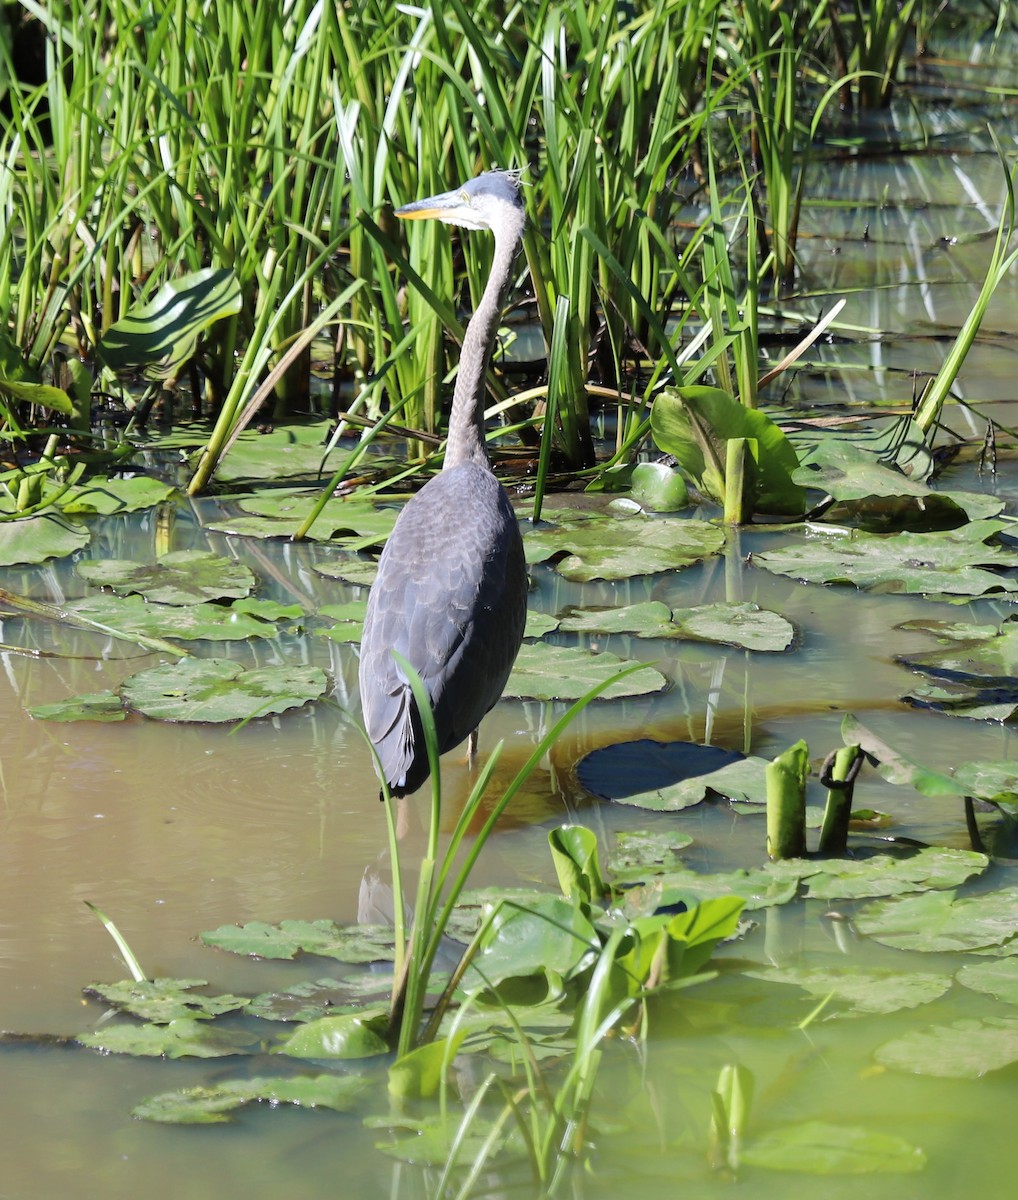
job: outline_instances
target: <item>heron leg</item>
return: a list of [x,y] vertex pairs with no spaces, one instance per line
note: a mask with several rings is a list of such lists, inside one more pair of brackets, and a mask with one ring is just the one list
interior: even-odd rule
[[468,765],[472,766],[477,753],[478,739],[478,729],[476,728],[468,735],[467,750],[467,761]]

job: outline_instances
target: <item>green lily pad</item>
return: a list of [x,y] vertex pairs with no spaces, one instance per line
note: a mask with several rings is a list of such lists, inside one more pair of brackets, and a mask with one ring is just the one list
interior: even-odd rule
[[766,804],[766,782],[764,771],[770,760],[757,757],[750,757],[723,766],[711,772],[681,780],[668,786],[633,795],[613,797],[615,803],[644,808],[654,811],[675,811],[694,806],[713,794],[744,803]]
[[194,988],[207,986],[207,981],[198,979],[184,979],[159,978],[149,981],[124,981],[112,984],[91,983],[84,990],[86,994],[102,1000],[120,1011],[147,1021],[159,1024],[167,1023],[178,1018],[210,1018],[245,1008],[249,1002],[247,998],[230,995],[206,996],[194,993]]
[[124,721],[127,715],[119,695],[111,691],[107,690],[102,692],[76,696],[46,704],[30,706],[28,710],[33,719],[61,722],[70,722],[82,720],[105,722]]
[[51,558],[63,558],[81,549],[89,543],[91,535],[87,527],[63,519],[51,513],[44,513],[25,519],[19,519],[0,522],[0,566],[28,565],[41,563]]
[[355,1075],[322,1074],[317,1076],[299,1075],[291,1077],[256,1077],[239,1080],[230,1080],[211,1086],[189,1088],[152,1097],[133,1108],[130,1114],[137,1119],[176,1124],[200,1124],[223,1123],[232,1119],[228,1114],[245,1105],[254,1102],[267,1102],[274,1107],[283,1104],[309,1108],[325,1108],[341,1112],[349,1111],[357,1105],[371,1086],[367,1080]]
[[[319,486],[326,446],[333,428],[329,420],[300,424],[292,421],[279,425],[267,432],[250,427],[242,432],[217,470],[219,479],[292,480],[303,476]],[[341,451],[326,461],[338,463],[342,455]]]
[[952,981],[949,975],[915,972],[895,972],[887,970],[861,970],[849,967],[826,967],[804,968],[783,967],[754,969],[745,974],[771,982],[799,987],[819,999],[831,998],[833,1005],[823,1011],[824,1019],[851,1017],[911,1009],[936,1000],[950,989]]
[[331,921],[322,919],[314,921],[284,920],[277,926],[254,920],[242,926],[228,925],[200,935],[205,944],[234,953],[273,959],[292,959],[299,953],[315,954],[348,963],[359,964],[393,960],[394,954],[394,934],[391,927],[367,925],[340,927]]
[[987,569],[1018,567],[1018,554],[987,541],[1005,527],[1000,521],[982,520],[949,531],[879,535],[855,531],[836,533],[813,531],[807,541],[754,555],[751,562],[772,572],[811,583],[851,583],[863,588],[878,588],[882,591],[913,594],[936,593],[973,597],[996,591],[1014,592],[1018,587],[1018,582]]
[[1010,816],[1018,816],[1018,763],[1012,760],[1000,762],[968,762],[958,767],[954,779],[967,795],[995,805]]
[[818,860],[817,870],[807,881],[807,897],[823,899],[850,899],[876,897],[929,889],[955,888],[973,876],[982,873],[989,865],[989,857],[979,852],[939,847],[927,847],[906,856],[876,855],[859,859]]
[[692,844],[693,840],[689,835],[675,832],[629,831],[616,833],[616,850],[609,860],[609,872],[614,881],[619,883],[645,879],[649,875],[667,871],[684,866],[679,852]]
[[579,906],[558,896],[540,894],[524,906],[504,901],[496,908],[482,936],[479,949],[464,980],[464,986],[473,990],[495,986],[509,978],[541,974],[549,970],[566,979],[580,969],[600,946],[596,931]]
[[1018,1005],[1018,956],[995,961],[989,961],[966,965],[957,972],[955,978],[958,983],[972,990],[988,994],[1008,1004]]
[[[576,647],[555,646],[545,643],[526,643],[522,646],[504,690],[505,697],[544,700],[576,700],[596,685],[606,680],[632,664],[632,660],[623,660],[607,652],[594,654]],[[647,666],[608,686],[599,698],[608,699],[647,694],[663,690],[667,684],[666,678],[653,667]]]
[[[292,985],[283,991],[262,993],[252,998],[247,1006],[246,1015],[272,1021],[305,1022],[346,1010],[356,993],[356,988],[346,986],[347,980],[325,978]],[[370,973],[370,982],[382,978]],[[359,976],[352,976],[351,980],[358,981]]]
[[317,1019],[301,1025],[277,1047],[277,1053],[305,1059],[335,1059],[346,1060],[372,1057],[389,1053],[390,1047],[383,1036],[387,1023],[387,1011],[383,1008],[367,1008],[359,1012],[340,1014]]
[[[397,507],[376,505],[367,500],[353,496],[349,497],[334,497],[327,501],[312,527],[314,535],[320,539],[327,535],[333,538],[355,538],[364,540],[366,546],[384,543],[393,527],[399,512]],[[295,529],[308,517],[319,500],[318,490],[297,492],[276,492],[261,494],[241,501],[239,505],[243,512],[256,516],[288,521]]]
[[109,1024],[97,1031],[78,1035],[75,1040],[81,1045],[107,1053],[113,1053],[144,1057],[164,1057],[174,1059],[184,1057],[211,1058],[250,1053],[257,1043],[257,1039],[252,1035],[224,1031],[206,1021],[181,1017],[164,1024]]
[[894,1135],[816,1121],[810,1121],[776,1130],[755,1139],[741,1151],[741,1161],[753,1167],[817,1175],[854,1175],[880,1173],[904,1174],[921,1171],[925,1167],[926,1157],[922,1150]]
[[545,613],[534,610],[528,608],[524,633],[524,639],[538,639],[558,629],[560,623],[558,619]]
[[1018,933],[1018,887],[960,899],[951,891],[930,891],[867,904],[856,916],[855,925],[858,932],[883,944],[903,949],[930,952],[972,951],[990,947],[1008,947]]
[[846,745],[859,745],[864,752],[876,760],[878,773],[890,783],[913,788],[925,796],[965,796],[965,786],[956,778],[922,766],[887,744],[881,738],[859,722],[853,714],[846,714],[842,724],[842,736]]
[[918,688],[905,699],[922,707],[932,707],[949,714],[979,719],[1008,720],[1018,708],[1018,624],[1009,619],[1002,623],[994,637],[988,639],[980,634],[969,642],[956,642],[945,649],[922,653],[896,656],[896,661],[939,682],[935,687]]
[[69,602],[65,607],[66,611],[132,636],[142,635],[185,640],[237,641],[252,638],[271,638],[279,632],[276,624],[231,606],[209,603],[190,604],[186,606],[152,604],[139,595],[121,596],[104,593]]
[[253,616],[265,622],[300,621],[307,615],[305,609],[299,604],[282,604],[271,599],[256,597],[247,597],[234,600],[230,607],[231,612]]
[[121,696],[129,707],[149,717],[161,720],[210,723],[238,721],[284,712],[318,699],[327,691],[328,683],[325,673],[317,668],[298,666],[248,668],[232,659],[189,659],[140,672],[128,678],[121,686]]
[[338,624],[318,633],[340,643],[359,643],[362,636],[364,619],[366,614],[367,598],[340,604],[322,606],[318,611],[318,616],[335,620]]
[[119,594],[137,593],[151,602],[169,605],[191,605],[197,602],[246,597],[255,588],[256,578],[249,568],[231,558],[224,558],[208,551],[185,550],[167,553],[152,564],[116,559],[103,559],[79,563],[76,570],[81,577],[95,586],[111,588]]
[[318,562],[313,565],[315,572],[326,578],[335,579],[355,586],[370,587],[377,574],[377,561],[362,557],[346,556],[335,560]]
[[629,917],[641,916],[682,901],[690,906],[705,900],[726,896],[734,896],[744,900],[747,911],[789,903],[798,893],[800,882],[814,872],[814,865],[803,860],[789,859],[767,864],[763,868],[708,874],[703,874],[688,868],[659,873],[651,882],[627,892],[622,906]]
[[779,614],[760,609],[754,604],[712,604],[672,611],[661,602],[650,601],[616,608],[593,610],[574,610],[560,621],[561,631],[594,634],[628,633],[643,638],[673,638],[766,651],[784,651],[794,639],[794,626]]
[[629,517],[610,517],[588,511],[546,508],[543,516],[556,527],[528,530],[523,538],[526,557],[529,563],[552,561],[555,569],[567,579],[583,582],[595,579],[620,579],[686,567],[716,553],[724,546],[725,536],[723,529],[703,521],[674,518],[650,518],[639,514]]
[[145,475],[138,474],[127,477],[107,478],[70,488],[60,500],[60,508],[66,514],[94,514],[111,515],[141,511],[166,502],[177,495],[178,488]]
[[916,1074],[946,1078],[973,1079],[1018,1062],[1018,1017],[977,1020],[961,1020],[947,1025],[912,1031],[879,1047],[875,1053],[876,1060],[883,1066]]

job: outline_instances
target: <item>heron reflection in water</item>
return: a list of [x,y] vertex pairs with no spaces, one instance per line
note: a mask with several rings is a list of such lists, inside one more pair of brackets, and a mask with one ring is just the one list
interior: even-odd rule
[[500,697],[520,647],[525,622],[527,581],[521,533],[507,494],[494,476],[485,446],[483,422],[485,379],[514,261],[526,222],[517,173],[491,170],[453,190],[404,206],[395,215],[408,220],[432,218],[468,229],[491,231],[495,242],[491,274],[465,332],[456,379],[443,469],[405,505],[383,550],[369,598],[361,646],[359,681],[364,723],[392,795],[403,796],[419,788],[431,774],[418,710],[408,681],[391,654],[395,649],[419,674],[431,700],[440,754],[475,736],[478,724]]

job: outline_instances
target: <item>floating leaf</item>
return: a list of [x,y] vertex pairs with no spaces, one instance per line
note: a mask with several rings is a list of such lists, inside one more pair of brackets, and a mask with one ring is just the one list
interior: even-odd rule
[[[592,688],[632,664],[631,660],[623,660],[609,653],[594,654],[575,647],[555,646],[545,643],[525,643],[521,648],[504,691],[505,697],[545,700],[576,700]],[[666,678],[653,667],[647,666],[610,685],[598,698],[609,699],[646,694],[661,691],[667,684]]]
[[560,621],[561,631],[595,634],[630,633],[642,638],[669,638],[735,646],[754,650],[779,651],[786,649],[794,638],[794,627],[785,618],[751,604],[712,604],[672,611],[661,602],[649,601],[617,608],[574,610]]
[[958,767],[954,779],[967,795],[996,805],[1011,817],[1018,816],[1018,764],[1013,759],[1000,762],[975,762],[965,763]]
[[141,511],[166,502],[176,495],[178,489],[171,485],[142,474],[124,477],[106,478],[70,488],[60,500],[61,510],[67,514],[94,514],[111,515]]
[[288,1038],[277,1047],[277,1052],[293,1057],[309,1059],[356,1059],[388,1054],[390,1047],[383,1036],[387,1023],[387,1012],[381,1008],[366,1008],[360,1012],[340,1014],[317,1019],[299,1026]]
[[999,961],[992,961],[966,965],[959,970],[955,977],[959,984],[976,991],[989,994],[1008,1004],[1018,1005],[1018,958],[1007,958]]
[[28,710],[33,719],[61,722],[69,722],[83,720],[106,722],[124,721],[127,715],[120,698],[116,693],[108,690],[102,692],[82,695],[46,704],[30,706]]
[[164,1057],[174,1059],[182,1057],[210,1058],[249,1053],[257,1040],[251,1035],[223,1031],[206,1021],[190,1018],[177,1018],[166,1024],[108,1024],[95,1032],[78,1035],[75,1040],[83,1046],[104,1052],[146,1057]]
[[766,804],[766,783],[764,772],[769,760],[754,757],[726,764],[714,771],[684,779],[672,784],[638,794],[612,797],[615,802],[656,811],[675,811],[694,806],[713,794],[744,803]]
[[347,556],[335,560],[316,562],[313,569],[325,578],[336,579],[354,586],[370,587],[377,574],[377,561],[362,557]]
[[187,640],[237,641],[252,638],[270,638],[279,632],[275,624],[229,606],[210,603],[199,603],[186,606],[151,604],[138,595],[120,596],[109,594],[99,594],[70,602],[64,607],[67,612],[116,629],[124,636],[156,636]]
[[1005,1018],[978,1020],[961,1020],[947,1025],[912,1031],[879,1047],[875,1053],[876,1061],[887,1067],[916,1074],[950,1078],[976,1079],[989,1072],[1009,1066],[1018,1060],[1018,1018]]
[[338,622],[334,627],[320,632],[335,641],[346,643],[360,643],[367,604],[366,598],[342,604],[328,605],[322,606],[318,611],[318,617],[333,619]]
[[275,667],[248,668],[230,659],[189,659],[140,672],[128,678],[121,686],[121,696],[128,706],[154,719],[193,722],[231,722],[284,712],[320,698],[327,690],[328,682],[324,672],[317,668],[296,665]]
[[857,931],[885,945],[926,952],[969,951],[1009,944],[1018,932],[1018,887],[960,899],[952,891],[934,891],[871,903],[856,915],[855,924]]
[[814,865],[803,860],[787,859],[765,865],[758,869],[733,871],[724,873],[702,874],[691,869],[672,870],[656,875],[652,882],[626,892],[623,907],[628,916],[637,916],[682,903],[690,906],[714,898],[732,896],[744,899],[747,911],[788,903],[797,895],[800,882],[814,872]]
[[903,856],[882,854],[856,859],[817,860],[817,870],[807,881],[807,897],[823,899],[850,899],[892,895],[927,889],[954,888],[987,868],[990,860],[986,855],[972,851],[938,847],[927,847]]
[[680,518],[610,517],[590,512],[545,507],[544,516],[555,528],[540,528],[525,532],[524,544],[527,561],[532,563],[552,560],[556,570],[567,579],[583,582],[595,579],[620,579],[686,567],[716,553],[724,546],[724,531],[706,522]]
[[0,566],[28,565],[40,563],[51,558],[63,558],[81,549],[89,543],[91,535],[86,526],[67,521],[51,513],[45,513],[25,519],[8,520],[0,522]]
[[741,1153],[742,1163],[760,1168],[820,1175],[890,1173],[900,1174],[917,1172],[925,1167],[926,1157],[922,1150],[894,1135],[814,1121],[777,1129],[754,1140]]
[[166,554],[152,564],[116,559],[103,559],[79,563],[76,568],[78,575],[95,586],[111,588],[119,594],[137,593],[151,602],[169,605],[192,605],[197,602],[246,597],[255,587],[256,579],[252,571],[234,559],[199,550],[182,550]]
[[905,699],[922,707],[932,707],[949,714],[981,719],[1008,720],[1018,708],[1018,623],[1008,620],[1002,623],[994,637],[986,639],[979,630],[975,638],[967,642],[956,642],[946,649],[923,653],[897,656],[895,660],[910,668],[944,682],[937,688],[920,688]]
[[848,967],[824,967],[804,968],[783,967],[755,969],[745,973],[749,976],[780,984],[800,987],[817,998],[834,1000],[834,1008],[824,1008],[823,1018],[849,1017],[911,1009],[936,1000],[951,988],[951,976],[928,973],[864,970]]
[[527,610],[524,638],[531,639],[543,638],[545,635],[558,629],[560,623],[558,619],[542,612],[529,609]]
[[184,979],[158,978],[153,980],[127,981],[111,984],[92,983],[84,989],[86,994],[102,1000],[120,1011],[152,1023],[167,1023],[180,1017],[208,1018],[245,1008],[249,1002],[246,998],[231,995],[207,996],[193,993],[194,988],[207,986],[207,981],[198,979]]
[[101,335],[95,353],[112,371],[141,371],[150,380],[172,379],[193,356],[198,338],[212,324],[241,311],[242,299],[240,284],[234,270],[226,268],[205,268],[164,283],[151,299],[132,306],[127,315],[109,326]]
[[864,588],[878,587],[883,591],[915,594],[930,593],[971,596],[997,591],[1016,591],[1018,584],[1014,579],[993,573],[985,567],[1018,567],[1018,554],[986,541],[1006,527],[999,521],[983,520],[942,532],[876,535],[856,531],[833,533],[815,531],[803,542],[752,556],[753,564],[782,575],[813,583],[851,583]]
[[842,736],[846,745],[859,745],[866,754],[877,760],[877,770],[884,779],[896,785],[912,787],[925,796],[964,796],[965,786],[955,778],[921,766],[890,746],[869,729],[861,724],[853,714],[846,714],[842,724]]
[[621,831],[616,834],[617,849],[609,861],[609,871],[615,882],[626,882],[644,879],[651,875],[683,867],[679,852],[692,844],[693,839],[688,835],[676,832]]
[[368,925],[340,927],[330,920],[321,919],[314,921],[284,920],[277,926],[254,920],[242,926],[228,925],[200,935],[205,944],[234,953],[273,959],[292,959],[299,953],[308,953],[327,957],[354,964],[390,961],[394,958],[394,934],[391,927]]
[[231,1119],[227,1114],[249,1103],[263,1101],[273,1105],[290,1104],[308,1108],[321,1107],[343,1112],[353,1109],[372,1085],[366,1080],[356,1075],[321,1074],[316,1076],[264,1077],[225,1081],[217,1085],[184,1089],[151,1097],[132,1109],[131,1115],[137,1119],[176,1124],[205,1124],[226,1122]]

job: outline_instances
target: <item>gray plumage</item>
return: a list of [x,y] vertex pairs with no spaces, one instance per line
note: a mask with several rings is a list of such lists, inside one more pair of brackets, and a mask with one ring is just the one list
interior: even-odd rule
[[380,557],[378,574],[370,593],[362,640],[359,675],[363,720],[393,795],[414,792],[430,775],[417,708],[410,687],[390,653],[396,649],[421,676],[431,700],[441,754],[465,741],[500,696],[521,644],[525,620],[527,582],[521,534],[508,497],[491,470],[484,443],[483,417],[485,377],[511,271],[522,236],[525,215],[515,174],[492,170],[449,192],[400,208],[395,214],[406,219],[434,218],[471,229],[489,229],[496,237],[491,276],[464,335],[451,412],[444,467],[403,509]]

